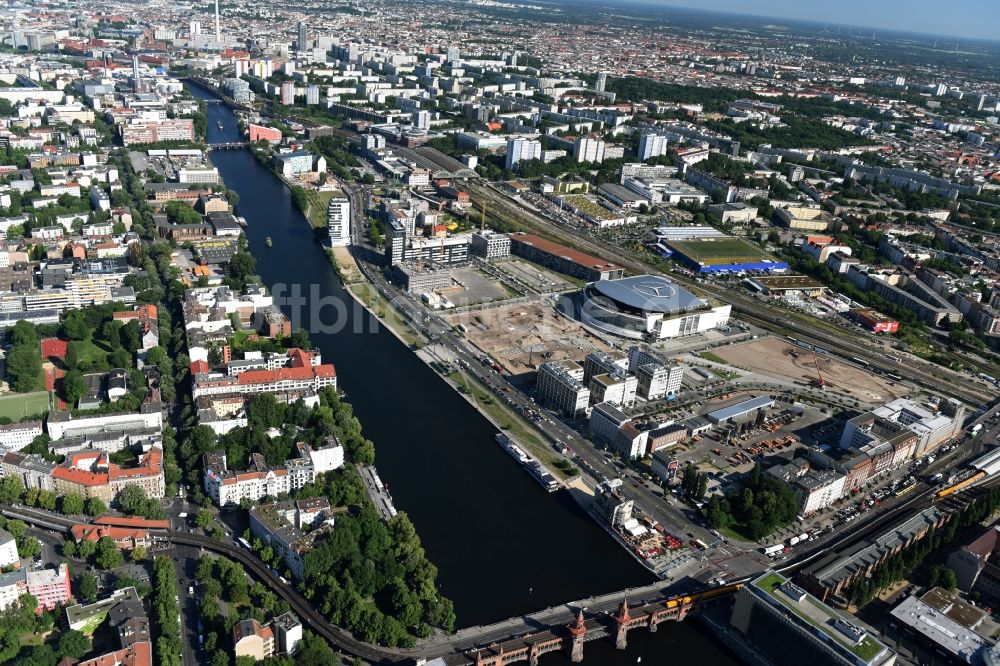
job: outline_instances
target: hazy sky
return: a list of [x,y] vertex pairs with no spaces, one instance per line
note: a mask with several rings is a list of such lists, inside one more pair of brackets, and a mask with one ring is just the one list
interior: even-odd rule
[[795,18],[848,25],[868,26],[974,38],[1000,39],[1000,0],[948,0],[944,2],[937,0],[838,0],[832,1],[798,0],[642,0],[644,4],[661,4],[766,16]]

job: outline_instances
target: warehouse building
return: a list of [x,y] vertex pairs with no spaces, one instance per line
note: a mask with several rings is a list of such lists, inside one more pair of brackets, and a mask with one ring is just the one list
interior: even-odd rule
[[519,232],[510,235],[512,253],[527,260],[566,275],[590,282],[595,281],[621,278],[624,273],[623,268],[599,258],[578,251],[533,235]]

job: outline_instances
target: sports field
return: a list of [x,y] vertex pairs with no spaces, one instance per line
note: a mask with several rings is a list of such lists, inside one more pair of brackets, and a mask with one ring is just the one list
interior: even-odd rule
[[721,264],[748,263],[772,259],[767,253],[741,239],[729,237],[677,241],[669,240],[669,245],[677,254],[681,254],[693,262],[706,265]]
[[0,398],[0,416],[8,417],[13,421],[17,421],[24,417],[43,413],[49,411],[49,393],[44,391],[22,394],[11,394]]

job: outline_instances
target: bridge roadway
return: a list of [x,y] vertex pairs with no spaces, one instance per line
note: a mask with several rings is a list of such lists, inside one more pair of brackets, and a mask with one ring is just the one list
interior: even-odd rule
[[[242,547],[205,536],[176,531],[160,533],[173,544],[192,546],[225,555],[243,564],[248,571],[286,601],[305,623],[339,649],[374,663],[387,664],[411,662],[419,658],[444,657],[449,664],[471,664],[478,649],[486,650],[503,645],[506,653],[534,642],[552,640],[567,633],[561,629],[569,626],[581,610],[588,614],[586,640],[600,637],[615,629],[616,620],[611,616],[625,597],[634,609],[632,617],[672,612],[701,598],[731,593],[753,576],[737,580],[722,588],[681,591],[663,581],[563,604],[488,625],[464,628],[451,635],[438,634],[429,639],[419,641],[414,648],[387,648],[360,641],[345,630],[332,624],[291,586],[284,583],[257,557]],[[936,502],[946,509],[959,509],[965,502],[962,496],[952,496],[940,501],[936,498],[937,487],[928,487],[915,492],[905,501],[868,523],[832,542],[826,542],[799,554],[775,569],[787,575],[794,575],[816,560],[874,537]],[[0,514],[49,529],[67,531],[72,524],[92,521],[87,517],[70,518],[43,510],[20,506],[0,505]],[[968,491],[972,496],[1000,482],[999,476]],[[992,410],[977,420],[982,422]]]
[[[943,367],[934,367],[932,371],[923,369],[914,364],[903,366],[882,349],[872,349],[870,345],[852,341],[818,330],[794,319],[786,313],[775,311],[766,304],[732,290],[694,281],[681,275],[672,274],[671,279],[732,304],[734,313],[764,328],[786,335],[791,335],[848,356],[861,358],[876,368],[899,374],[936,388],[940,392],[975,405],[980,405],[995,398],[995,394],[986,386],[980,387],[974,380]],[[466,187],[475,198],[488,200],[488,208],[503,210],[506,214],[528,222],[539,230],[588,251],[609,258],[633,273],[640,274],[652,270],[646,263],[614,246],[579,234],[569,234],[567,229],[533,212],[487,184],[469,182]]]
[[237,141],[235,142],[219,142],[207,144],[209,151],[218,150],[236,150],[249,148],[250,143],[246,141]]
[[[429,639],[419,641],[414,648],[391,648],[374,645],[357,639],[346,630],[332,624],[291,586],[284,583],[262,562],[245,548],[205,536],[177,531],[163,532],[163,537],[173,544],[192,546],[224,555],[243,564],[247,571],[288,602],[297,615],[316,632],[342,651],[379,664],[405,663],[420,658],[446,657],[449,664],[468,664],[474,661],[465,654],[474,648],[515,641],[527,634],[534,635],[569,625],[582,608],[592,617],[588,622],[588,640],[604,635],[597,628],[614,624],[610,615],[627,595],[635,614],[641,613],[646,606],[652,610],[662,610],[672,603],[676,605],[676,592],[667,593],[667,584],[661,581],[648,585],[568,603],[488,625],[463,629],[451,635],[439,634]],[[12,519],[17,519],[47,529],[66,531],[74,524],[92,521],[86,517],[71,518],[46,511],[22,506],[0,505],[0,513]]]

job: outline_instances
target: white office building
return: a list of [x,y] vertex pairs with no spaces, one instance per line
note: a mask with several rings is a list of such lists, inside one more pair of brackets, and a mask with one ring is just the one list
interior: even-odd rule
[[470,244],[470,251],[473,255],[487,260],[488,261],[506,259],[510,257],[511,244],[510,237],[506,234],[502,234],[489,230],[484,230],[473,233]]
[[520,161],[525,160],[541,159],[542,155],[542,150],[541,143],[537,141],[525,139],[511,139],[507,141],[506,158],[506,169],[513,169]]
[[571,360],[551,361],[543,364],[538,370],[535,390],[539,403],[559,411],[574,418],[584,415],[589,410],[590,390],[583,384],[584,372],[582,365]]
[[328,229],[331,247],[344,247],[351,244],[350,231],[351,206],[347,196],[339,195],[330,199],[328,206]]

